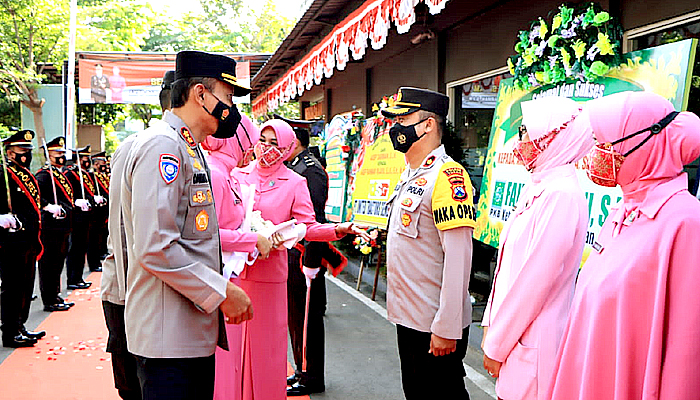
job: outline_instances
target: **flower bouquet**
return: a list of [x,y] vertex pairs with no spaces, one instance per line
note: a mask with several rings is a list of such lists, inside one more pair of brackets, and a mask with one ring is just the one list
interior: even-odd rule
[[520,31],[515,48],[517,54],[508,58],[507,64],[518,88],[527,90],[540,85],[560,83],[571,77],[591,81],[608,73],[610,69],[618,67],[622,61],[622,26],[596,3],[586,3],[573,8],[562,5],[549,23],[541,18],[532,22],[530,31]]
[[371,254],[374,249],[378,249],[380,247],[379,238],[379,232],[378,228],[372,228],[366,231],[370,237],[369,242],[360,236],[357,236],[353,242],[356,249],[360,251],[363,255],[367,255]]

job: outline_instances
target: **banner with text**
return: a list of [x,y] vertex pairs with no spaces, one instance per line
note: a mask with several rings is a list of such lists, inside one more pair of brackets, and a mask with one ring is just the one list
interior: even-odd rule
[[[175,69],[175,62],[166,60],[158,61],[126,60],[103,60],[98,58],[92,59],[84,55],[79,61],[79,80],[78,101],[82,104],[100,103],[121,104],[146,104],[159,105],[159,94],[161,90],[162,78],[166,71]],[[236,64],[236,75],[240,83],[246,86],[250,86],[250,62],[242,61]],[[239,104],[250,103],[250,95],[242,97],[234,97],[234,102]]]
[[[574,80],[556,85],[548,85],[528,91],[516,89],[511,78],[501,82],[497,106],[493,120],[477,216],[477,225],[474,235],[477,239],[491,246],[498,247],[500,233],[504,224],[514,209],[520,195],[530,180],[530,175],[524,167],[518,163],[511,150],[518,139],[517,131],[522,121],[520,102],[548,96],[568,97],[581,102],[624,91],[651,91],[659,94],[671,101],[677,110],[684,110],[687,104],[689,87],[697,40],[690,39],[649,49],[627,53],[625,63],[618,69],[611,71],[607,76],[590,83]],[[590,218],[584,256],[585,260],[610,210],[623,196],[619,187],[607,188],[596,185],[587,178],[581,162],[577,166],[577,174],[588,203]]]
[[333,222],[343,222],[345,219],[347,179],[346,174],[346,165],[342,149],[345,140],[344,131],[350,118],[340,116],[336,116],[326,125],[325,132],[325,156],[327,164],[326,170],[328,175],[329,182],[328,199],[325,207],[325,211],[327,219]]

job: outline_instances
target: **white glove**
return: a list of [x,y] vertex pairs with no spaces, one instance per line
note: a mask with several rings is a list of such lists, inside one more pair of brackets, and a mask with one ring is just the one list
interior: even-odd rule
[[13,214],[3,214],[1,215],[0,216],[0,227],[4,228],[5,229],[11,229],[9,228],[16,229],[17,227],[17,222]]
[[44,207],[44,210],[52,214],[54,218],[59,218],[64,212],[63,208],[59,205],[55,204],[48,204],[48,205]]
[[79,199],[75,201],[75,205],[81,209],[83,211],[89,211],[90,209],[90,204],[87,200],[83,199]]
[[302,268],[302,272],[304,273],[306,280],[306,284],[309,288],[311,284],[311,280],[315,279],[320,269],[321,268],[311,268],[304,266]]
[[105,202],[105,198],[103,196],[99,195],[95,195],[94,197],[96,204],[101,204]]

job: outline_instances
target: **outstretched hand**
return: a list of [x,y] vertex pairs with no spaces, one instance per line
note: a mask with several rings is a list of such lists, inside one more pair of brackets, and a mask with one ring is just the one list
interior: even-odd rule
[[344,222],[336,225],[335,231],[337,236],[340,237],[347,235],[354,235],[361,236],[364,240],[368,241],[372,240],[366,231],[368,228],[368,226],[361,225],[357,225],[352,222]]

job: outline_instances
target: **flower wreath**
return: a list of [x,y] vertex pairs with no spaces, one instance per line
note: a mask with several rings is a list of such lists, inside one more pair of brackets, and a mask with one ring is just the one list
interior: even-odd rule
[[507,64],[518,88],[526,90],[540,85],[561,83],[568,78],[576,78],[591,81],[606,74],[611,69],[620,65],[622,61],[621,48],[622,26],[596,3],[588,3],[573,8],[561,5],[549,24],[542,18],[532,22],[530,31],[520,31],[515,48],[517,54],[508,58]]

